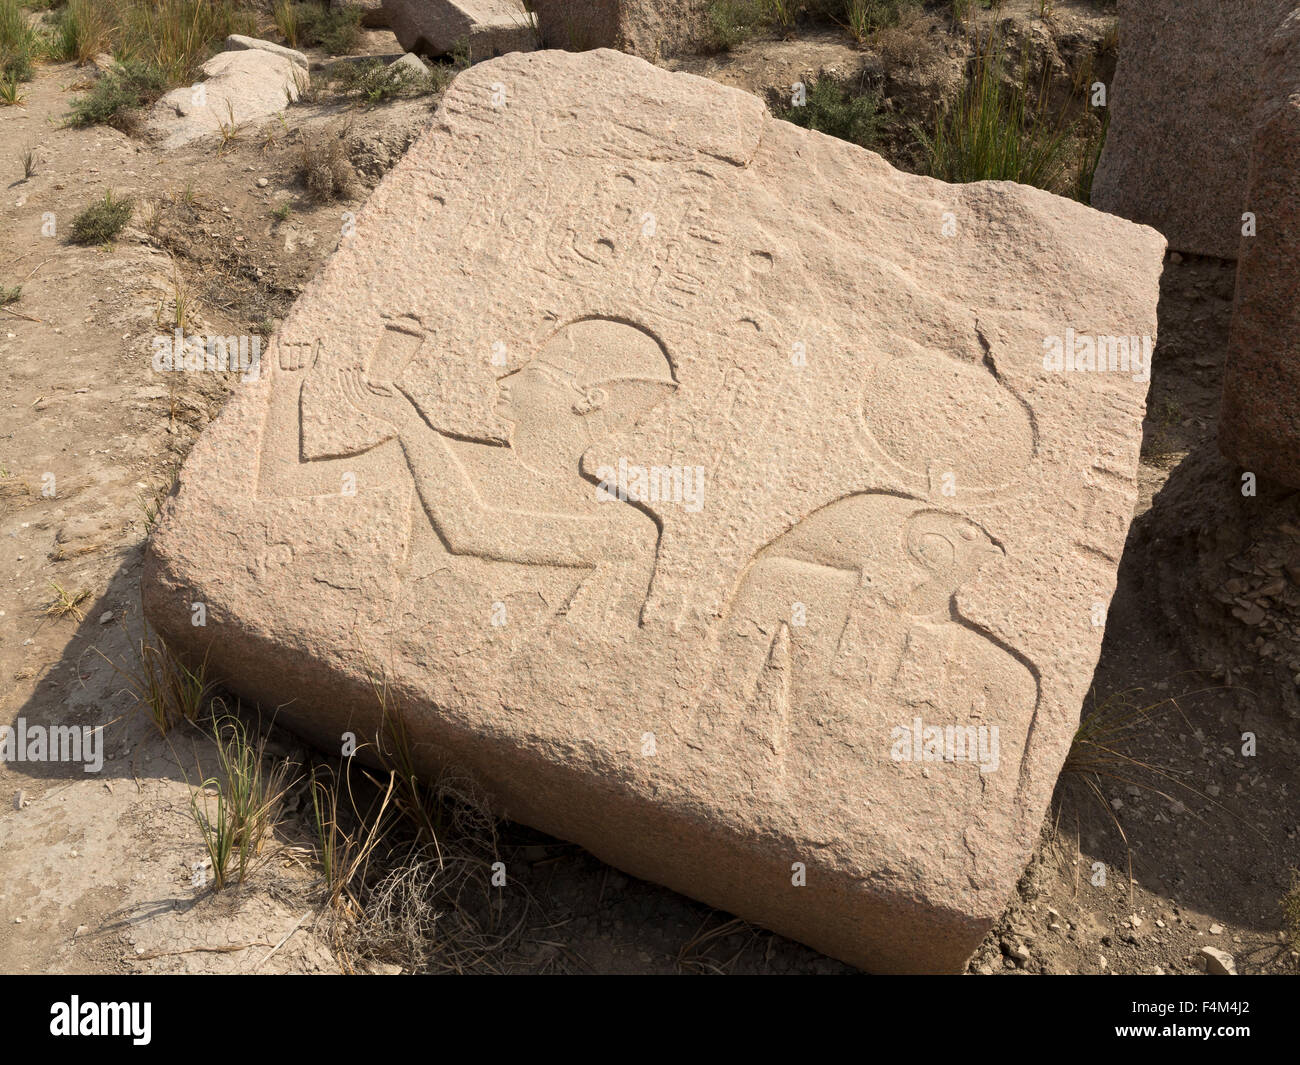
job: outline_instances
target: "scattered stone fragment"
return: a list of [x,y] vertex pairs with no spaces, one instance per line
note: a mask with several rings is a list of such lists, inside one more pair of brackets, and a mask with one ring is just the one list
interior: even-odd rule
[[478,60],[515,51],[528,51],[536,48],[538,39],[535,17],[516,0],[384,0],[384,8],[391,28],[403,49],[431,55],[447,55],[467,45],[471,59]]
[[615,48],[655,61],[694,50],[708,32],[711,0],[534,0],[540,34],[546,47],[578,51],[604,47]]
[[1208,974],[1215,975],[1237,975],[1234,958],[1231,954],[1213,947],[1200,947],[1200,957],[1203,967]]
[[195,85],[176,88],[164,95],[152,108],[146,121],[146,131],[165,149],[173,149],[203,137],[219,134],[223,128],[237,130],[248,123],[275,115],[298,98],[300,88],[305,87],[309,76],[306,70],[288,58],[265,49],[245,49],[220,52],[204,63],[201,69],[205,79]]
[[309,63],[307,56],[302,52],[268,41],[243,35],[231,34],[225,40],[225,50],[259,50],[268,52],[286,59],[305,71],[308,69]]

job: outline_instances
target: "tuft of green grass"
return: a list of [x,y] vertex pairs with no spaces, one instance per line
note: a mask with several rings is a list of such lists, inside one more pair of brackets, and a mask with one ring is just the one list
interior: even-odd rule
[[71,238],[74,243],[85,245],[103,244],[115,239],[130,220],[134,207],[134,200],[128,197],[116,197],[111,190],[107,190],[102,200],[86,208],[73,221],[71,227]]
[[913,5],[914,0],[825,0],[820,6],[821,13],[843,26],[859,43],[865,42],[876,31],[898,24],[902,17],[904,10]]
[[99,54],[111,51],[115,34],[119,32],[118,10],[113,3],[106,3],[101,0],[67,0],[67,5],[58,13],[49,47],[50,53],[54,59],[86,63]]
[[1108,132],[1111,111],[1107,107],[1104,111],[1100,122],[1090,126],[1088,132],[1080,143],[1078,160],[1073,192],[1074,198],[1085,204],[1091,204],[1092,187],[1096,171]]
[[0,286],[0,306],[4,306],[16,302],[21,297],[22,285],[17,285],[12,287]]
[[211,864],[214,887],[218,892],[233,882],[241,885],[264,859],[264,848],[279,822],[281,803],[294,782],[291,765],[284,759],[268,768],[265,736],[251,736],[243,722],[231,713],[215,718],[213,728],[218,764],[217,774],[205,779],[191,792],[191,811]]
[[806,87],[806,101],[803,106],[787,105],[778,116],[804,128],[812,129],[868,148],[876,141],[883,121],[879,109],[880,98],[872,92],[855,93],[846,85],[832,77],[823,75]]
[[13,74],[6,76],[0,77],[0,105],[9,106],[22,106],[27,95],[19,87],[18,79]]
[[1064,114],[1050,116],[1045,86],[1035,99],[1030,92],[1027,66],[1018,81],[1005,80],[1003,58],[997,41],[978,49],[967,85],[953,107],[946,113],[936,112],[932,132],[916,130],[927,156],[930,174],[947,182],[960,183],[987,180],[1008,180],[1054,191],[1061,190],[1068,167],[1067,147],[1070,130]]
[[135,58],[156,70],[168,87],[192,83],[198,74],[200,65],[222,47],[225,38],[231,34],[256,35],[256,20],[252,11],[235,0],[127,0],[123,29],[115,43],[119,52],[128,57]]
[[292,204],[288,199],[272,209],[271,214],[278,222],[283,222],[287,220],[292,213]]
[[284,39],[288,47],[295,48],[299,47],[299,39],[302,29],[302,25],[298,12],[299,5],[289,0],[275,0],[273,7],[273,19],[277,30]]
[[25,11],[19,5],[18,0],[0,0],[0,78],[14,82],[30,80],[33,72],[32,61],[39,47],[39,40],[35,29],[29,22]]
[[135,642],[136,662],[132,664],[115,663],[101,655],[125,682],[127,692],[133,697],[135,708],[145,708],[161,736],[165,736],[177,725],[183,722],[195,723],[217,685],[209,675],[207,656],[192,668],[173,653],[162,638],[146,628],[144,634]]
[[[316,765],[312,767],[309,785],[317,854],[324,880],[325,900],[329,909],[338,916],[355,919],[362,914],[359,893],[371,854],[384,838],[393,821],[390,803],[396,781],[395,775],[391,774],[382,795],[376,794],[365,812],[359,809],[350,774],[351,759],[347,759],[341,771],[337,772],[328,766],[322,766],[319,778]],[[347,807],[340,801],[346,788]]]

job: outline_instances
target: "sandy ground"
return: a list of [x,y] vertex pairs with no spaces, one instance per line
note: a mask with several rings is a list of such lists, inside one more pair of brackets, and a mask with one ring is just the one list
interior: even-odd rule
[[[235,381],[226,375],[159,375],[151,369],[149,344],[181,295],[192,300],[191,331],[228,334],[271,329],[339,239],[340,224],[430,116],[429,99],[405,100],[355,116],[363,178],[350,197],[314,206],[297,183],[298,130],[337,130],[343,108],[328,102],[292,109],[270,133],[249,129],[223,152],[207,143],[164,154],[111,129],[64,129],[60,123],[83,72],[64,64],[40,70],[23,106],[0,113],[0,285],[22,284],[22,297],[0,313],[0,722],[103,725],[106,762],[97,775],[70,764],[0,763],[0,972],[338,972],[348,965],[330,950],[314,907],[306,812],[293,800],[277,849],[244,889],[215,893],[194,881],[204,850],[190,811],[191,788],[211,770],[212,744],[195,729],[160,737],[125,689],[141,627],[137,579],[152,502]],[[1158,601],[1143,580],[1180,517],[1162,504],[1161,488],[1188,456],[1212,441],[1233,284],[1233,264],[1187,258],[1167,264],[1142,472],[1143,492],[1087,711],[1124,700],[1151,711],[1115,745],[1153,771],[1124,762],[1096,796],[1076,774],[1064,777],[1040,847],[1005,917],[970,962],[973,972],[1195,972],[1201,945],[1227,950],[1243,972],[1295,971],[1297,955],[1282,936],[1279,903],[1297,859],[1295,789],[1300,741],[1275,692],[1229,685],[1179,639],[1176,609]],[[483,967],[528,972],[841,972],[845,967],[814,952],[603,865],[571,845],[507,824],[499,846],[517,885],[538,903],[522,941]],[[762,92],[808,71],[877,62],[840,40],[815,37],[795,42],[765,41],[685,67]],[[139,201],[133,225],[109,248],[77,248],[64,236],[74,215],[110,188]],[[88,592],[76,616],[46,616],[58,592]],[[29,144],[37,150],[37,171],[24,181],[20,156]],[[396,51],[390,36],[369,34],[372,51]],[[290,737],[275,737],[276,751],[301,758]],[[1241,755],[1244,732],[1258,736],[1257,754]],[[57,235],[41,233],[52,214]]]

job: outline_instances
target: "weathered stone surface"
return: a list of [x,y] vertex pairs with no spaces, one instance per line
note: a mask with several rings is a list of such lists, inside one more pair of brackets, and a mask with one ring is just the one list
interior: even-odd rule
[[707,26],[709,0],[535,0],[534,5],[543,42],[548,47],[578,51],[604,47],[615,48],[653,60],[688,52],[698,43]]
[[515,51],[528,51],[537,47],[537,31],[534,18],[518,0],[383,0],[391,29],[404,49],[432,55],[451,54],[457,47],[466,46],[474,60]]
[[1098,208],[1156,227],[1176,250],[1235,260],[1241,236],[1254,113],[1260,92],[1260,56],[1267,41],[1296,2],[1288,0],[1120,0],[1120,57],[1110,98],[1111,124],[1094,180],[1092,202]]
[[[752,919],[861,966],[885,970],[956,970],[1001,910],[1031,850],[1089,685],[1132,509],[1145,390],[1142,374],[1045,370],[1045,338],[1081,333],[1152,335],[1164,242],[1154,231],[1020,184],[951,185],[895,171],[876,154],[771,118],[757,97],[611,51],[522,53],[471,67],[454,81],[433,124],[378,188],[322,274],[293,307],[262,366],[196,444],[152,541],[143,581],[147,614],[172,645],[200,655],[236,689],[332,750],[344,731],[373,734],[379,709],[367,676],[386,675],[424,764],[453,763],[477,775],[503,814],[586,846],[606,861]],[[933,762],[934,726],[985,747]],[[206,603],[206,627],[191,625],[194,602]]]
[[1298,6],[1270,41],[1265,51],[1262,100],[1256,112],[1246,207],[1256,215],[1256,236],[1242,238],[1231,334],[1219,428],[1221,451],[1246,469],[1294,487],[1300,487],[1300,10]]
[[304,70],[308,70],[309,62],[304,53],[262,39],[236,34],[232,34],[225,39],[225,50],[261,50],[287,59]]
[[146,130],[167,150],[218,132],[222,126],[239,125],[269,117],[281,111],[299,96],[299,89],[308,83],[309,73],[290,58],[265,49],[251,48],[224,51],[212,57],[200,68],[205,78],[197,85],[173,89],[157,101],[147,117]]

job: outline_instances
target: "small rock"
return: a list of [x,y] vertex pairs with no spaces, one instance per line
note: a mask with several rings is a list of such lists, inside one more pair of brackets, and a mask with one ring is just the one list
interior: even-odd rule
[[1212,935],[1220,935],[1223,931],[1223,927],[1217,923],[1212,923],[1209,929],[1209,933]]
[[14,799],[14,810],[21,810],[28,804],[24,790],[20,789],[16,793]]
[[113,611],[106,611],[100,615],[98,621],[100,625],[108,624],[113,620],[114,616]]
[[1211,975],[1236,975],[1235,960],[1231,954],[1211,947],[1201,947],[1200,952],[1200,957],[1206,972]]
[[256,186],[259,188],[266,188],[269,183],[268,179],[264,177],[259,177],[256,181]]

